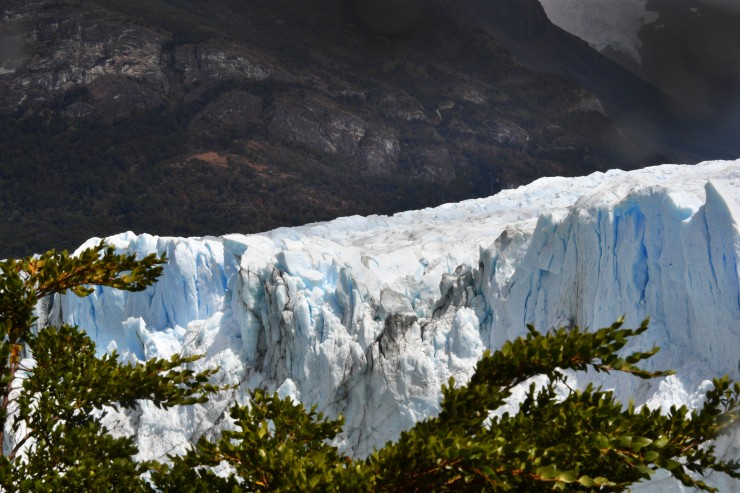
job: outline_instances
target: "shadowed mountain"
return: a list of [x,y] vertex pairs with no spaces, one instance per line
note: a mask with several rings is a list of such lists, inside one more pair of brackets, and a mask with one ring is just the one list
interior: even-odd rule
[[634,0],[618,2],[603,0],[540,0],[553,22],[586,41],[610,59],[660,90],[660,107],[679,125],[681,140],[690,146],[710,148],[717,156],[736,157],[740,152],[740,144],[736,137],[740,130],[740,3],[730,0]]
[[543,22],[534,0],[461,3],[457,11],[409,0],[401,24],[384,25],[378,11],[340,0],[221,0],[206,2],[188,0],[0,1],[0,204],[6,213],[0,221],[0,256],[27,254],[53,247],[74,247],[87,238],[130,229],[164,235],[198,235],[261,231],[352,214],[390,213],[486,195],[548,175],[578,175],[615,167],[630,168],[677,159],[678,152],[642,131],[627,118],[641,108],[639,99],[626,99],[623,114],[619,114],[618,80],[600,98],[560,76],[533,72],[512,59],[504,46],[525,62],[526,49],[543,58],[548,44],[562,43],[563,67],[581,68],[583,83],[609,76],[597,54],[582,47],[564,33]]

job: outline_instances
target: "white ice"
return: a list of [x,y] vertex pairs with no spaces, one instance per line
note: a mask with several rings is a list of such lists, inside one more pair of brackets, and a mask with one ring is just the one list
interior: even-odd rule
[[[107,239],[123,252],[166,253],[170,261],[159,283],[141,294],[99,288],[88,298],[58,297],[50,308],[50,320],[78,324],[94,338],[101,352],[115,348],[131,361],[176,353],[206,355],[195,367],[221,366],[221,380],[242,385],[240,391],[219,396],[210,403],[187,411],[163,411],[146,405],[135,416],[121,417],[120,428],[136,433],[142,457],[162,458],[163,454],[180,451],[199,435],[218,433],[225,422],[220,416],[236,400],[243,403],[246,389],[259,386],[299,400],[330,415],[344,413],[347,425],[340,443],[347,452],[361,456],[392,439],[415,422],[438,411],[441,385],[451,376],[464,383],[485,348],[498,348],[505,340],[523,334],[526,322],[543,329],[565,323],[598,328],[624,315],[629,326],[651,316],[651,330],[632,348],[663,347],[649,367],[676,368],[677,376],[651,383],[612,376],[608,384],[624,399],[660,408],[674,404],[699,405],[708,379],[727,373],[737,379],[740,354],[740,210],[740,160],[687,166],[667,165],[630,172],[611,171],[578,178],[545,178],[495,196],[390,216],[351,217],[259,234],[186,239],[124,233]],[[740,491],[736,482],[718,483],[722,491]],[[664,482],[661,491],[681,491],[675,483]],[[725,448],[739,447],[736,440],[725,443]],[[99,242],[92,238],[83,247]]]

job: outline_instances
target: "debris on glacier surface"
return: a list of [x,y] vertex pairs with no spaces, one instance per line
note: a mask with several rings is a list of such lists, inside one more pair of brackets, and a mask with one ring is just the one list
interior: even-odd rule
[[[166,253],[169,261],[159,282],[140,294],[97,288],[89,297],[57,296],[44,319],[78,325],[88,331],[101,351],[117,349],[123,358],[138,361],[157,356],[204,354],[195,368],[220,366],[220,380],[240,387],[187,410],[163,410],[144,405],[133,415],[119,415],[117,427],[136,435],[143,459],[181,452],[201,435],[215,436],[227,425],[225,413],[234,402],[244,402],[247,388],[261,387],[317,407],[327,415],[344,414],[347,426],[339,444],[346,453],[362,457],[425,417],[438,413],[442,386],[452,376],[458,382],[467,382],[482,351],[524,334],[529,322],[541,330],[569,324],[596,328],[608,325],[624,314],[628,326],[650,317],[650,330],[627,350],[663,348],[647,365],[648,369],[674,368],[678,374],[663,380],[645,381],[603,374],[572,377],[580,385],[603,382],[623,399],[656,408],[683,404],[698,406],[711,378],[727,374],[737,380],[740,354],[740,160],[708,162],[697,165],[663,165],[630,172],[615,170],[577,178],[547,178],[489,197],[387,216],[349,217],[254,235],[229,234],[222,237],[177,238],[125,233],[106,239],[119,250],[139,254]],[[678,483],[660,479],[661,491],[683,491]],[[739,448],[737,435],[719,444],[732,453]],[[716,483],[722,491],[740,491],[737,482]],[[99,243],[95,237],[79,248]]]

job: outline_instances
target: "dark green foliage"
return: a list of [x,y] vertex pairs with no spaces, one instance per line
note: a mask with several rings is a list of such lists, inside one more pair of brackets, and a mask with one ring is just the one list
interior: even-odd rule
[[72,257],[65,251],[61,253],[50,251],[38,257],[30,257],[20,260],[11,259],[0,262],[0,324],[3,332],[0,347],[0,433],[0,439],[4,436],[8,405],[13,382],[19,367],[24,346],[36,339],[33,330],[36,319],[34,312],[37,304],[43,297],[56,293],[63,293],[69,290],[80,296],[88,295],[93,291],[88,285],[102,285],[134,291],[141,290],[152,284],[161,272],[165,259],[152,255],[137,260],[134,256],[117,255],[112,247],[106,248],[102,243],[95,248],[85,250],[77,257]]
[[[34,307],[41,297],[70,290],[83,297],[91,292],[89,283],[139,291],[154,282],[165,259],[151,255],[142,259],[116,253],[102,244],[75,257],[51,252],[40,257],[0,262],[0,324],[3,328],[0,401],[0,441],[9,431],[14,436],[0,457],[0,488],[4,491],[154,491],[172,492],[297,491],[622,491],[663,468],[687,486],[715,492],[700,476],[715,470],[740,479],[740,463],[716,458],[712,441],[731,432],[740,418],[740,384],[717,378],[700,411],[672,407],[668,415],[616,401],[612,393],[592,386],[558,395],[555,385],[567,384],[564,371],[624,372],[645,379],[661,377],[671,372],[646,372],[636,365],[654,355],[658,349],[619,356],[629,340],[647,331],[647,321],[636,329],[624,329],[621,322],[592,332],[565,327],[542,334],[530,326],[527,336],[506,343],[499,351],[485,353],[468,385],[456,386],[453,380],[444,389],[440,415],[423,421],[366,459],[350,459],[331,443],[341,431],[342,418],[334,420],[294,402],[253,389],[247,405],[231,408],[232,427],[214,442],[202,437],[185,455],[171,457],[169,463],[133,460],[138,451],[133,436],[113,436],[103,422],[110,409],[133,409],[141,399],[166,407],[203,402],[220,387],[207,383],[216,370],[195,373],[186,367],[198,357],[177,357],[134,365],[121,363],[116,352],[98,358],[93,341],[78,328],[66,326],[35,329]],[[536,376],[546,376],[543,386],[531,385],[517,413],[493,413],[510,399],[514,387]]]
[[[15,437],[14,444],[0,456],[0,489],[8,491],[104,491],[113,488],[124,491],[141,491],[150,489],[142,477],[153,464],[132,460],[137,451],[132,437],[113,437],[102,423],[108,408],[135,409],[138,400],[149,400],[160,408],[204,402],[209,394],[220,389],[207,382],[215,370],[196,373],[185,367],[199,357],[173,357],[168,360],[151,360],[142,365],[122,364],[115,352],[99,358],[92,340],[78,328],[69,326],[36,328],[34,310],[37,302],[45,296],[70,290],[80,296],[86,296],[94,290],[88,285],[100,285],[138,292],[152,284],[161,272],[165,259],[152,255],[137,260],[133,255],[119,255],[102,243],[73,257],[66,252],[49,252],[39,257],[0,262],[0,322],[4,330],[1,349],[0,444],[8,431]],[[32,355],[34,362],[31,368],[23,366],[23,353]]]
[[[314,408],[307,411],[289,398],[281,399],[276,395],[268,396],[261,390],[251,391],[249,406],[231,408],[231,418],[235,421],[236,431],[225,432],[218,442],[213,443],[201,438],[193,450],[181,457],[174,457],[174,465],[155,474],[154,480],[158,488],[165,492],[234,491],[356,491],[369,484],[369,470],[340,455],[337,449],[326,443],[341,431],[343,420],[328,420]],[[223,462],[232,467],[235,474],[226,478],[219,477],[207,469],[196,469],[200,466],[216,466]]]
[[[584,391],[573,390],[563,399],[557,397],[554,384],[565,381],[563,370],[629,373],[640,378],[657,378],[671,372],[646,372],[635,365],[653,355],[657,349],[621,357],[616,353],[632,338],[647,330],[647,323],[636,329],[624,329],[619,322],[594,332],[563,328],[542,334],[530,326],[528,336],[506,343],[501,350],[483,355],[468,386],[456,387],[453,381],[443,389],[444,399],[440,416],[425,420],[363,461],[343,458],[326,441],[336,436],[342,421],[327,421],[313,409],[307,412],[287,399],[266,396],[260,391],[253,391],[249,408],[234,407],[231,412],[238,431],[227,432],[216,444],[202,439],[186,456],[173,458],[174,466],[161,468],[153,477],[157,487],[165,491],[393,491],[622,491],[663,468],[686,485],[716,492],[689,472],[702,474],[714,469],[740,478],[739,463],[718,460],[710,443],[738,422],[740,385],[717,378],[702,410],[695,412],[675,407],[667,417],[645,407],[637,411],[631,403],[625,407],[610,392],[588,386]],[[490,415],[511,396],[511,388],[536,375],[547,375],[548,383],[538,389],[532,384],[517,414]],[[204,467],[225,464],[231,466],[231,475],[223,479]]]
[[[77,328],[64,326],[59,329],[45,328],[28,344],[36,362],[33,369],[23,381],[22,391],[16,401],[18,414],[12,427],[14,433],[23,432],[27,438],[35,440],[21,459],[16,461],[12,475],[23,480],[19,489],[39,492],[41,483],[50,490],[102,491],[113,485],[124,490],[142,489],[141,475],[148,470],[149,463],[135,463],[131,457],[138,452],[131,437],[113,438],[101,423],[106,407],[131,409],[136,407],[138,400],[149,400],[161,407],[166,407],[204,402],[208,393],[218,389],[206,383],[210,372],[196,374],[190,370],[181,370],[180,366],[198,359],[174,357],[169,360],[151,360],[142,365],[120,364],[116,352],[97,358],[93,341]],[[25,443],[22,439],[16,447]],[[49,464],[55,464],[50,472]]]
[[[726,378],[716,380],[703,409],[693,414],[683,407],[666,416],[646,408],[636,411],[631,404],[625,409],[610,392],[589,387],[582,391],[572,390],[564,400],[557,399],[554,384],[565,379],[562,370],[624,371],[645,379],[659,377],[668,372],[649,373],[634,365],[652,356],[658,349],[621,358],[616,353],[629,339],[647,330],[647,321],[635,330],[621,328],[621,321],[609,327],[593,332],[563,328],[540,335],[531,325],[527,336],[505,344],[501,350],[483,356],[468,386],[455,387],[454,382],[443,388],[444,399],[440,416],[421,423],[367,460],[386,491],[421,491],[436,489],[483,491],[542,491],[546,490],[587,491],[599,486],[599,491],[623,491],[630,485],[648,477],[657,469],[667,469],[685,484],[709,490],[707,485],[688,476],[686,470],[702,473],[710,469],[724,471],[739,478],[738,463],[725,463],[712,456],[712,447],[698,448],[728,431],[738,421],[740,385],[730,383]],[[500,407],[510,395],[512,387],[536,375],[547,375],[548,383],[539,390],[532,385],[518,413],[490,418],[490,412]]]

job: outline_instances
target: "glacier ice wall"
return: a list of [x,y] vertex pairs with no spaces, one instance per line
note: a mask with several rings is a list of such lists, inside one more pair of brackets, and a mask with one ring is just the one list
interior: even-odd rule
[[527,322],[542,328],[566,324],[600,327],[625,314],[629,325],[651,316],[651,329],[639,344],[664,348],[652,365],[678,369],[676,377],[652,384],[624,379],[609,382],[624,396],[652,406],[701,402],[702,381],[726,373],[738,378],[740,299],[738,259],[740,252],[740,161],[685,166],[667,165],[631,172],[612,171],[578,178],[548,178],[487,198],[394,215],[347,218],[256,235],[228,235],[217,238],[164,238],[126,233],[107,239],[123,252],[166,253],[170,260],[159,283],[140,294],[97,288],[90,297],[58,296],[50,306],[49,320],[81,325],[96,341],[100,351],[116,350],[131,361],[177,353],[206,355],[196,366],[220,366],[222,381],[241,384],[238,389],[185,412],[144,407],[133,415],[119,416],[115,426],[137,435],[142,456],[153,457],[180,451],[201,434],[218,433],[227,423],[223,413],[234,401],[243,402],[246,389],[259,386],[291,396],[330,414],[343,413],[347,423],[341,444],[350,453],[364,455],[438,409],[441,385],[451,376],[465,382],[484,349],[498,347],[507,339],[521,335]]
[[706,181],[704,203],[673,185],[648,185],[638,176],[624,175],[579,198],[564,218],[551,213],[541,216],[531,236],[519,234],[526,246],[511,275],[498,263],[510,256],[511,244],[510,234],[505,234],[481,254],[480,290],[486,299],[487,316],[483,321],[490,337],[486,345],[494,347],[519,334],[526,323],[547,327],[571,324],[596,327],[607,325],[624,314],[628,325],[635,325],[647,317],[651,317],[651,328],[641,345],[656,345],[665,349],[650,362],[652,367],[679,368],[687,384],[697,385],[710,374],[736,373],[740,350],[740,300],[738,256],[740,252],[740,212],[731,191],[719,182]]

